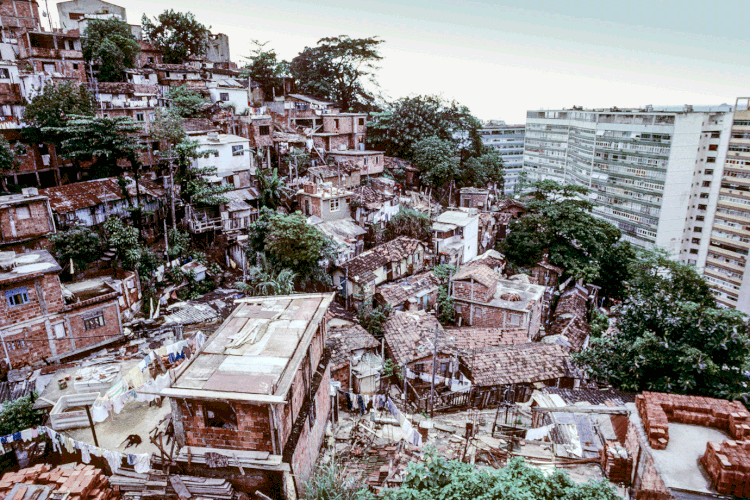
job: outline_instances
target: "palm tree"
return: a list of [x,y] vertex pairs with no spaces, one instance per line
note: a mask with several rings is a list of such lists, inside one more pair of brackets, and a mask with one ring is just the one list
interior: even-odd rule
[[285,268],[276,273],[273,268],[266,258],[265,254],[261,253],[257,257],[257,261],[256,265],[249,267],[248,272],[249,292],[255,295],[288,295],[294,293],[294,291],[297,274],[290,269]]
[[278,169],[274,168],[271,172],[267,174],[261,171],[258,177],[260,188],[260,194],[259,201],[260,205],[274,210],[279,206],[283,204],[285,200],[291,197],[292,191],[286,184],[283,177],[278,174]]

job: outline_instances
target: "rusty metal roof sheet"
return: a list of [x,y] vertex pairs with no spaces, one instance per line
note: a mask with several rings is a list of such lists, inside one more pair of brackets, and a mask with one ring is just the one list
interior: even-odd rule
[[[51,208],[58,213],[67,213],[113,201],[120,200],[125,198],[116,177],[110,177],[41,189],[39,193],[49,197]],[[156,198],[163,196],[164,190],[155,182],[144,179],[139,179],[141,196]],[[136,185],[132,178],[125,176],[128,191],[131,197],[136,197]]]

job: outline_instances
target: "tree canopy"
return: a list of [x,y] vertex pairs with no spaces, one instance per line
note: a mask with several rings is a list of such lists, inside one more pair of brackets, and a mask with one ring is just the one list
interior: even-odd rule
[[375,64],[383,58],[379,53],[379,46],[384,42],[376,37],[354,39],[344,35],[319,39],[317,47],[307,47],[292,60],[290,69],[296,83],[296,88],[299,93],[305,94],[339,103],[344,111],[367,109],[373,104],[374,96],[367,86],[376,87],[375,73],[378,68]]
[[185,85],[175,87],[171,87],[166,96],[170,104],[170,109],[173,109],[181,118],[193,118],[201,115],[203,106],[207,103],[205,98],[199,94],[191,90]]
[[251,62],[243,68],[242,76],[251,78],[252,81],[259,83],[268,101],[275,95],[283,95],[283,76],[287,75],[290,70],[288,61],[279,61],[276,52],[272,49],[268,50],[264,49],[268,42],[261,43],[259,40],[252,40],[253,48],[250,56],[245,57]]
[[[76,82],[66,81],[54,84],[48,84],[28,102],[24,110],[23,121],[28,125],[23,131],[24,136],[33,142],[49,141],[57,144],[61,139],[52,129],[62,129],[72,117],[94,116],[96,108],[95,100],[92,94],[82,85]],[[46,132],[41,131],[46,128]]]
[[158,48],[162,53],[164,62],[168,64],[181,64],[185,62],[192,56],[201,56],[207,52],[210,29],[199,22],[191,12],[182,13],[170,9],[164,11],[152,20],[144,14],[142,18],[142,25],[144,37]]
[[63,266],[68,264],[72,259],[75,269],[79,270],[84,268],[89,264],[97,260],[102,255],[102,242],[100,236],[95,232],[89,228],[84,226],[75,226],[65,231],[60,231],[50,236],[50,241],[53,245],[53,253]]
[[89,178],[100,178],[120,175],[122,171],[119,160],[126,160],[133,166],[138,160],[138,153],[141,147],[138,140],[138,134],[144,129],[128,116],[104,117],[96,117],[76,116],[68,120],[63,127],[46,127],[42,129],[43,134],[49,132],[61,138],[61,155],[77,162],[92,162],[89,168]]
[[419,211],[402,206],[397,213],[386,222],[381,241],[376,242],[379,243],[390,241],[400,236],[405,236],[423,241],[429,244],[432,240],[431,222],[427,215]]
[[331,286],[331,278],[320,265],[323,260],[336,261],[336,245],[332,240],[315,227],[307,223],[306,219],[299,211],[288,216],[262,207],[259,219],[249,227],[250,238],[247,249],[249,257],[261,253],[265,254],[274,271],[278,273],[284,269],[293,269],[297,274],[298,285],[304,286],[319,283]]
[[453,144],[454,154],[462,160],[472,156],[478,156],[483,152],[480,134],[481,122],[471,114],[468,108],[454,101],[449,102],[438,96],[420,96],[402,98],[388,105],[384,111],[371,113],[373,121],[368,124],[367,137],[368,142],[373,149],[384,150],[386,154],[410,160],[414,152],[414,144],[426,138],[435,137]]
[[0,415],[0,432],[3,436],[22,431],[29,428],[38,426],[43,424],[46,419],[46,413],[42,410],[35,410],[33,407],[38,395],[35,391],[30,394],[12,401],[4,403]]
[[589,346],[573,358],[575,362],[586,369],[591,377],[624,390],[638,392],[645,390],[699,395],[731,399],[743,398],[747,402],[750,378],[747,365],[750,354],[747,317],[738,311],[716,308],[708,284],[694,267],[670,260],[665,253],[650,253],[631,263],[632,278],[626,299],[617,311],[616,330],[612,335],[592,340]]
[[117,18],[109,18],[107,19],[95,19],[88,21],[82,40],[83,56],[86,61],[98,65],[97,77],[99,81],[108,82],[119,82],[125,80],[125,69],[134,67],[137,56],[140,51],[140,46],[131,33],[130,26],[125,22]]
[[415,143],[412,148],[411,158],[413,165],[421,172],[421,179],[424,184],[434,187],[447,186],[459,170],[459,163],[454,151],[452,142],[435,136],[431,136],[420,140]]
[[553,181],[538,181],[533,184],[533,199],[527,203],[529,213],[510,222],[508,236],[499,246],[510,262],[519,267],[531,267],[542,259],[545,254],[549,254],[549,262],[564,269],[567,274],[590,281],[597,279],[600,275],[602,258],[617,244],[621,236],[620,230],[610,223],[596,217],[591,212],[594,206],[586,197],[588,189],[582,186],[570,185],[563,186]]

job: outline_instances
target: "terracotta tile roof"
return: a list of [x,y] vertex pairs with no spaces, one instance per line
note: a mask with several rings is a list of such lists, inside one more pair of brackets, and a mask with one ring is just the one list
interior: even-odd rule
[[452,277],[451,281],[459,281],[473,279],[486,287],[491,289],[495,289],[501,277],[493,270],[485,264],[481,263],[470,263],[463,267]]
[[466,355],[470,355],[475,350],[480,350],[486,347],[505,345],[524,344],[530,341],[528,331],[522,328],[514,329],[474,327],[452,327],[446,329],[447,334],[454,337],[455,346],[458,350]]
[[386,304],[395,307],[402,304],[412,297],[414,297],[423,292],[428,292],[436,289],[440,286],[440,281],[431,270],[413,276],[407,277],[392,283],[378,287],[375,293],[380,295]]
[[589,403],[592,405],[601,405],[608,401],[611,401],[623,407],[627,403],[631,403],[635,402],[635,394],[628,393],[613,389],[604,390],[586,389],[568,389],[553,387],[546,387],[542,391],[549,394],[555,394],[560,396],[566,404],[571,405],[581,402]]
[[527,210],[527,207],[522,203],[516,200],[505,198],[507,199],[500,200],[497,205],[499,211],[501,212],[505,210],[509,209],[513,207],[518,208],[523,210]]
[[442,326],[434,316],[423,311],[415,312],[407,312],[395,311],[383,325],[385,341],[396,363],[400,366],[431,355],[434,349],[435,329],[438,328],[438,351],[443,353],[455,351],[451,337],[447,335]]
[[417,171],[419,170],[409,162],[400,158],[388,156],[384,156],[384,167],[390,170],[398,169],[402,169],[412,171]]
[[355,194],[355,199],[363,202],[368,209],[377,209],[384,203],[392,199],[393,195],[388,195],[379,190],[373,188],[373,187],[365,185],[361,185],[350,188]]
[[351,173],[360,170],[360,167],[348,161],[343,161],[335,165],[324,165],[307,168],[308,175],[312,178],[318,177],[321,178],[329,178]]
[[386,264],[394,262],[398,262],[410,255],[414,254],[420,246],[424,248],[424,244],[420,240],[409,238],[405,236],[399,236],[398,238],[373,248],[342,264],[342,268],[349,271],[348,274],[350,279],[356,282],[367,282],[375,280],[376,276],[373,272]]
[[[39,193],[49,197],[51,208],[59,214],[72,212],[84,208],[93,207],[108,202],[125,199],[116,177],[74,183],[42,189]],[[156,198],[163,196],[164,190],[159,185],[152,181],[144,179],[139,179],[141,196]],[[132,197],[136,196],[136,190],[135,183],[128,177],[124,177],[128,183],[127,190]]]
[[372,335],[359,325],[357,324],[351,326],[334,328],[329,329],[328,334],[327,342],[331,350],[330,366],[333,371],[347,365],[353,352],[362,349],[376,349],[380,347],[380,343]]
[[486,387],[513,384],[528,384],[563,377],[573,376],[573,369],[569,359],[568,350],[561,346],[538,343],[528,343],[515,345],[489,347],[471,355],[460,355],[461,362],[470,370],[470,378],[475,386]]
[[483,264],[487,266],[491,269],[493,269],[497,267],[504,268],[506,263],[506,259],[503,254],[493,249],[490,249],[470,261],[469,264]]
[[554,312],[554,317],[549,330],[551,335],[560,335],[564,336],[573,352],[579,352],[583,347],[590,333],[590,327],[586,320],[588,296],[588,291],[584,288],[578,286],[565,291],[560,298]]

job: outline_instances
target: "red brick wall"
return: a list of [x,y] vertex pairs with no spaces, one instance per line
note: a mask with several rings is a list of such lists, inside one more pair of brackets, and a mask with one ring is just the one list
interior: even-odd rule
[[[322,218],[321,197],[315,197],[307,196],[304,194],[300,194],[298,197],[298,201],[301,210],[306,216],[314,215]],[[308,206],[305,202],[306,200],[309,201],[309,212],[307,208]]]
[[47,209],[47,201],[37,200],[23,204],[29,209],[30,217],[25,219],[19,219],[17,215],[17,208],[24,205],[13,205],[0,211],[0,240],[4,242],[8,241],[45,235],[52,232],[53,228]]
[[478,208],[482,208],[487,209],[488,205],[488,195],[474,194],[460,194],[460,206],[463,207]]
[[[114,299],[104,303],[95,304],[85,307],[79,309],[77,308],[68,313],[70,327],[75,344],[75,348],[78,349],[105,341],[109,338],[117,337],[121,335],[121,331],[119,318],[120,314],[118,299]],[[91,330],[85,330],[83,317],[98,310],[103,310],[105,325]],[[62,353],[58,346],[58,355]],[[73,348],[67,347],[66,350]]]
[[[515,327],[520,328],[525,326],[523,322],[524,320],[522,313],[516,313],[499,308],[481,305],[471,305],[464,302],[456,301],[457,304],[461,304],[461,309],[462,325],[466,326],[487,327]],[[521,320],[521,325],[510,325],[510,314],[518,314],[522,315]],[[471,312],[473,306],[473,322],[470,322]]]
[[636,500],[666,500],[672,497],[654,465],[654,461],[648,449],[641,450],[642,443],[640,441],[636,427],[633,422],[629,422],[627,431],[626,440],[624,445],[631,457],[639,461],[633,465],[635,472],[634,479],[632,485],[636,492],[635,496]]
[[314,424],[311,428],[308,418],[300,436],[292,460],[292,470],[299,496],[304,493],[304,483],[308,478],[315,465],[323,439],[331,408],[329,392],[330,371],[327,367],[315,397],[316,410]]
[[[494,295],[495,291],[477,282],[472,283],[468,281],[454,281],[453,286],[453,294],[455,298],[461,298],[478,302],[488,302]],[[472,297],[472,289],[473,291],[473,300]]]
[[[5,284],[0,287],[0,327],[8,326],[44,315],[43,307],[35,285],[39,286],[42,292],[42,298],[46,303],[46,310],[49,315],[60,311],[64,304],[58,276],[54,274],[47,274],[37,278],[21,281],[10,284]],[[20,287],[26,287],[30,303],[9,307],[4,291],[16,289]]]
[[24,0],[11,0],[0,3],[0,21],[3,27],[36,28],[39,23],[39,16],[37,3]]
[[188,400],[189,411],[185,408],[185,403],[180,402],[172,403],[181,405],[185,435],[185,445],[190,446],[209,447],[244,450],[273,452],[270,421],[267,406],[256,405],[234,402],[230,403],[236,414],[238,426],[237,430],[205,426],[204,406],[211,403],[195,400]]

